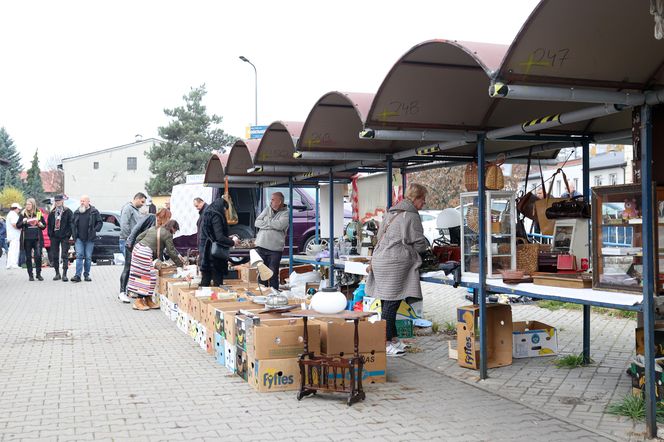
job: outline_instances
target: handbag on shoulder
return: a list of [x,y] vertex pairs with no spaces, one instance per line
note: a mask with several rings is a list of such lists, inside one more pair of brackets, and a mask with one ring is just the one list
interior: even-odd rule
[[210,253],[211,257],[220,260],[228,260],[230,256],[230,252],[229,248],[222,245],[216,242],[212,242]]

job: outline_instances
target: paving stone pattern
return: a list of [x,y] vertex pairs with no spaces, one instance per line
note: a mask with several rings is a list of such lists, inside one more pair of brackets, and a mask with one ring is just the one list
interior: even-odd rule
[[[442,337],[420,338],[417,343],[424,351],[388,363],[388,384],[367,386],[367,400],[348,408],[339,395],[322,395],[297,401],[293,392],[261,394],[227,372],[182,333],[159,311],[137,312],[116,300],[120,267],[94,266],[91,273],[94,282],[73,284],[51,281],[52,270],[44,270],[45,282],[28,282],[25,271],[6,271],[0,259],[0,440],[296,440],[527,440],[616,440],[639,437],[628,432],[643,429],[613,418],[601,417],[595,426],[595,416],[602,413],[594,398],[617,395],[616,379],[620,379],[623,362],[613,351],[629,354],[628,324],[613,332],[608,321],[593,321],[593,334],[602,333],[608,364],[577,373],[555,371],[541,360],[522,362],[509,368],[491,371],[491,380],[479,383],[472,379],[477,373],[460,369],[447,358],[447,344]],[[460,301],[438,293],[428,294],[427,311],[439,306],[443,315]],[[571,406],[561,403],[560,397],[576,397],[582,388],[584,403]],[[562,316],[558,326],[573,330],[575,319]],[[573,339],[562,338],[566,351],[575,348]],[[542,387],[543,378],[549,379],[548,386]],[[542,312],[541,320],[550,319]]]

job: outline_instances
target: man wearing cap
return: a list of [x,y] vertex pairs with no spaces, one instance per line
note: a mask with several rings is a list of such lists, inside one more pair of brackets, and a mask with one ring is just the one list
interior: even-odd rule
[[19,219],[19,213],[22,208],[19,203],[13,203],[8,214],[6,219],[7,239],[9,246],[6,265],[7,269],[16,269],[20,268],[18,264],[20,253],[20,242],[21,230],[16,226]]
[[[54,207],[49,214],[47,224],[49,237],[51,240],[50,257],[49,258],[52,266],[55,270],[56,274],[53,280],[59,280],[68,281],[67,274],[69,261],[68,260],[69,242],[72,232],[73,212],[64,205],[64,195],[56,195],[54,198]],[[60,275],[59,262],[60,256],[62,260],[62,276]]]

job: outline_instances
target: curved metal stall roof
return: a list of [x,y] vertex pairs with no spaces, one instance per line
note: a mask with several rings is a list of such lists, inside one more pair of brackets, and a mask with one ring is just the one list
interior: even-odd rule
[[204,184],[217,187],[224,184],[225,176],[225,167],[228,161],[229,156],[228,154],[224,154],[214,151],[208,161],[205,169]]
[[513,41],[497,73],[497,77],[509,83],[540,84],[581,87],[596,87],[617,90],[643,90],[657,86],[664,87],[664,40],[657,40],[653,37],[654,21],[648,0],[543,0],[535,8]]
[[362,139],[357,135],[362,131],[375,95],[371,93],[354,93],[333,91],[322,96],[311,109],[305,122],[296,147],[299,152],[344,152],[387,153],[396,151],[400,149],[415,147],[426,143],[409,141],[409,142],[372,139]]

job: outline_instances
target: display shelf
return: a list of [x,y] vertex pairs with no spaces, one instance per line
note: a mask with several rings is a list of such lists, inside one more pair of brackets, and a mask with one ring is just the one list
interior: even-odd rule
[[[642,291],[643,243],[643,223],[641,201],[641,185],[624,185],[596,187],[592,189],[592,224],[598,227],[592,228],[593,240],[593,288],[629,292],[638,292]],[[664,199],[664,187],[656,187],[652,184],[655,189],[654,214],[653,225],[664,225],[664,217],[657,216],[659,206]],[[662,247],[659,236],[661,228],[655,230],[655,240],[658,250],[655,261],[655,275],[659,274],[658,266]],[[655,282],[657,291],[662,291],[662,283],[658,277]]]
[[461,207],[463,207],[462,221],[461,268],[463,274],[477,274],[479,270],[479,223],[484,222],[486,226],[486,242],[487,278],[502,278],[501,270],[516,269],[516,217],[515,196],[513,192],[503,191],[486,191],[486,220],[479,220],[478,192],[466,192],[461,194]]

